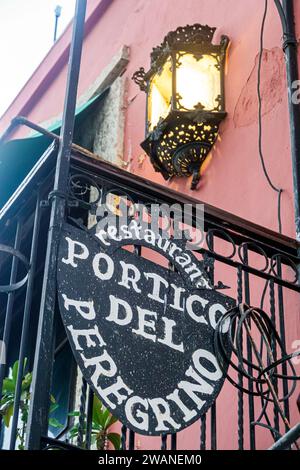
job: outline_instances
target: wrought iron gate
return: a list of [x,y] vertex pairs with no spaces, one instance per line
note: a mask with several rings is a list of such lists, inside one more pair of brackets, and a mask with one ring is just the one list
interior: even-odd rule
[[[49,199],[58,196],[52,193],[56,147],[53,142],[14,196],[0,212],[0,315],[1,336],[7,347],[7,365],[1,365],[0,392],[9,366],[18,358],[19,366],[16,382],[14,408],[9,435],[9,445],[12,450],[18,441],[18,432],[24,359],[27,358],[26,369],[43,365],[43,358],[47,355],[55,354],[54,341],[62,326],[56,318],[53,334],[43,337],[42,352],[40,348],[34,362],[35,345],[43,333],[38,328],[40,299],[48,292],[42,292],[42,278],[44,270],[47,234],[49,226]],[[286,327],[292,315],[296,315],[300,289],[298,279],[299,260],[297,243],[289,238],[260,227],[205,204],[204,242],[197,256],[205,261],[206,269],[214,285],[241,303],[260,307],[267,312],[282,341],[282,352],[276,342],[272,343],[274,361],[292,350]],[[220,395],[216,402],[192,431],[197,434],[198,449],[216,449],[222,447],[244,449],[260,448],[260,429],[267,429],[274,441],[288,430],[289,424],[283,422],[279,409],[262,394],[256,394],[255,382],[249,377],[253,375],[253,349],[245,338],[242,346],[247,362],[248,379],[237,369],[233,380],[239,388],[230,387],[230,395]],[[195,205],[197,201],[135,176],[107,163],[89,158],[79,153],[73,153],[69,186],[63,196],[67,201],[67,220],[88,230],[94,225],[98,202],[111,194],[116,198],[125,197],[134,204],[188,204]],[[50,438],[45,431],[41,433],[37,422],[49,407],[50,384],[53,371],[53,361],[51,367],[43,369],[45,380],[49,385],[47,402],[40,400],[38,385],[34,391],[37,400],[26,431],[34,433],[40,448],[74,448],[68,437],[68,427],[55,438]],[[296,378],[289,361],[279,362],[275,369],[282,378],[274,377],[272,383],[281,398],[282,410],[287,420],[297,419],[295,408],[297,393],[292,394],[296,385]],[[75,448],[90,448],[93,393],[83,378],[80,402],[79,431]],[[121,432],[122,449],[135,449],[137,444],[135,434],[123,426]],[[175,449],[180,446],[180,434],[163,435],[161,437],[161,449]],[[231,433],[225,420],[224,407],[233,406],[229,414]],[[143,257],[143,248],[139,247],[139,255]]]

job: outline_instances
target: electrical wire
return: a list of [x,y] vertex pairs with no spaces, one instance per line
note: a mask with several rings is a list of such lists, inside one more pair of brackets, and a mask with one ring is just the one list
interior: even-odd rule
[[278,227],[279,233],[282,233],[281,208],[281,198],[283,190],[281,188],[277,188],[272,182],[267,170],[265,164],[262,146],[262,108],[261,85],[261,71],[264,46],[264,31],[268,8],[268,0],[265,0],[265,4],[260,33],[260,45],[258,65],[257,82],[258,111],[258,147],[260,159],[263,171],[268,183],[272,190],[278,194],[277,205],[277,211]]

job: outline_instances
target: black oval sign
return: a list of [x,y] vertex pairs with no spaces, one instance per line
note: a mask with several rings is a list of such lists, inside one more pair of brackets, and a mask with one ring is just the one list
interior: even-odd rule
[[[130,241],[130,238],[106,241],[105,246],[93,236],[81,230],[66,224],[60,244],[58,271],[58,294],[61,313],[76,360],[85,378],[103,402],[120,421],[131,429],[141,434],[152,435],[176,432],[188,426],[205,413],[215,400],[222,386],[224,378],[213,350],[213,335],[218,318],[235,305],[233,300],[213,290],[200,262],[176,240],[150,242],[150,238]],[[177,268],[175,272],[121,247],[132,243],[144,245],[164,255]],[[224,335],[228,331],[224,325]]]

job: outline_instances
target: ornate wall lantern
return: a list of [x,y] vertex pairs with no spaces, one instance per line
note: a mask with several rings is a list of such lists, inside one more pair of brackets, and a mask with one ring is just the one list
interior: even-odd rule
[[226,115],[224,93],[224,72],[226,52],[229,42],[228,36],[222,36],[219,46],[211,43],[216,28],[196,24],[191,26],[179,27],[176,31],[168,33],[161,45],[153,49],[151,56],[151,67],[147,73],[142,67],[133,75],[133,79],[147,95],[146,124],[146,138],[141,145],[150,158],[155,170],[161,172],[165,179],[175,176],[188,176],[193,175],[191,188],[195,189],[200,178],[200,168],[216,140],[220,123]]

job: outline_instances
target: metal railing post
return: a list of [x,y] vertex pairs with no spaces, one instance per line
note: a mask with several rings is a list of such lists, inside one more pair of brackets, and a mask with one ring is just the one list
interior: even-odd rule
[[39,449],[41,444],[41,437],[47,435],[51,380],[54,351],[54,343],[53,339],[54,331],[54,318],[56,298],[56,272],[58,248],[62,227],[65,217],[65,210],[66,202],[65,193],[68,183],[71,149],[75,116],[75,111],[84,29],[86,6],[86,0],[77,0],[69,60],[67,84],[59,148],[56,167],[54,186],[51,201],[51,211],[44,274],[37,339],[33,374],[32,393],[27,428],[26,449]]

